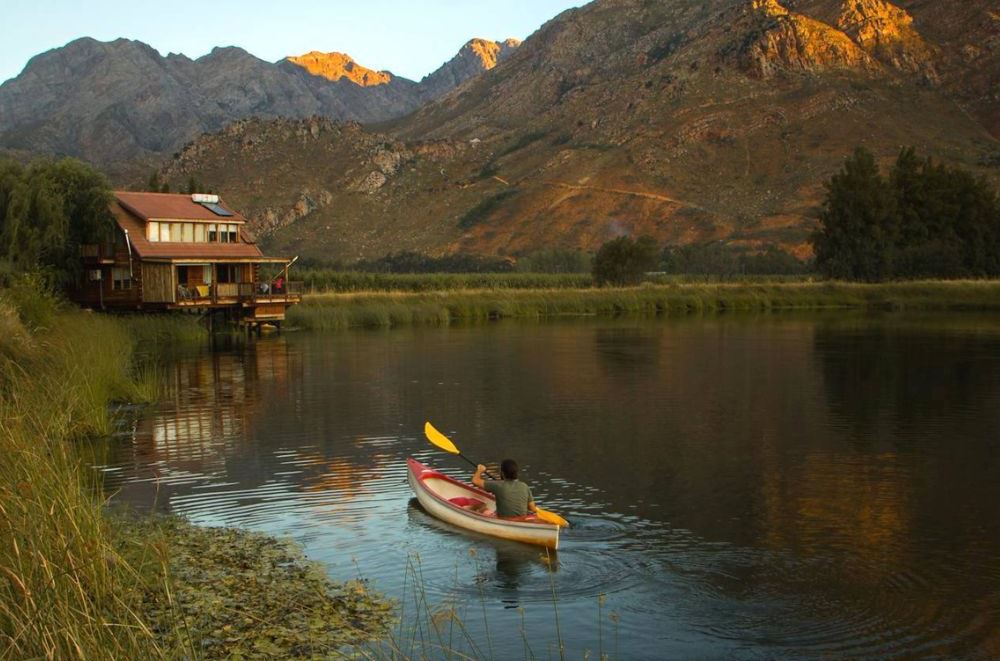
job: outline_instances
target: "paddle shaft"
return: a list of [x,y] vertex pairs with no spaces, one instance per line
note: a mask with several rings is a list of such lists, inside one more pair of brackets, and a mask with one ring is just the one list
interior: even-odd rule
[[[473,461],[461,453],[457,455],[463,459],[471,465],[478,468],[479,464]],[[484,470],[484,474],[487,478],[491,479],[496,479],[488,472]]]

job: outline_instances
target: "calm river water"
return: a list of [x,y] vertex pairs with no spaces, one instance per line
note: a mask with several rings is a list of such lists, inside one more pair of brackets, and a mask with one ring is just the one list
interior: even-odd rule
[[[475,656],[558,658],[561,637],[567,658],[626,658],[921,657],[1000,658],[1000,318],[971,315],[853,315],[833,314],[697,317],[665,321],[599,320],[324,334],[294,333],[181,358],[168,367],[169,396],[116,440],[104,475],[119,501],[171,511],[204,525],[241,527],[294,538],[339,581],[361,576],[404,604],[399,640],[421,653],[430,634],[411,623],[417,596],[431,609],[454,648]],[[539,502],[571,520],[556,558],[534,548],[465,534],[422,513],[405,482],[405,458],[411,455],[467,480],[470,470],[457,458],[435,451],[421,436],[425,419],[447,433],[468,457],[487,463],[514,456]],[[454,608],[475,648],[447,616]]]

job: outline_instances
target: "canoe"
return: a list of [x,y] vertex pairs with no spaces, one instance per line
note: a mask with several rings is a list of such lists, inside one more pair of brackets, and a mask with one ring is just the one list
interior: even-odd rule
[[558,549],[560,527],[542,520],[533,515],[514,518],[498,518],[495,513],[495,499],[493,495],[472,485],[461,482],[439,472],[409,457],[408,462],[408,481],[420,504],[428,513],[437,518],[459,527],[490,536],[546,547],[554,550]]

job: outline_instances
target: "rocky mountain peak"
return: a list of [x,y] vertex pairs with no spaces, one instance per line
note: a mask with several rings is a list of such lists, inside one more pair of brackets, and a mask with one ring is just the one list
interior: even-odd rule
[[789,10],[778,0],[750,0],[738,9],[733,31],[736,35],[723,50],[723,55],[729,59],[735,58],[737,64],[756,77],[768,78],[783,70],[795,70],[813,72],[836,69],[875,70],[877,66],[872,58],[844,32],[823,22]]
[[516,51],[521,45],[521,41],[511,38],[500,42],[476,38],[466,43],[456,56],[421,81],[421,85],[427,98],[437,98],[472,78],[492,69],[500,62]]
[[317,51],[312,51],[303,55],[289,57],[285,60],[304,69],[310,74],[324,78],[331,81],[346,79],[363,87],[369,87],[387,84],[393,80],[392,74],[388,72],[371,70],[357,63],[351,56],[344,53],[336,52],[325,53]]
[[852,38],[860,47],[880,60],[898,69],[915,72],[922,71],[927,73],[931,78],[935,77],[932,62],[933,52],[914,27],[912,17],[907,11],[884,0],[844,0],[837,23],[838,27]]
[[489,70],[495,67],[499,61],[508,55],[522,43],[517,39],[509,39],[499,42],[476,38],[466,43],[461,50],[458,57],[469,57],[476,58],[484,70]]

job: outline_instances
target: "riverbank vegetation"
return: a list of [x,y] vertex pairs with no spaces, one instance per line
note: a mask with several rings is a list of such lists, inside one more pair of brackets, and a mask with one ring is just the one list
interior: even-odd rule
[[589,273],[552,274],[544,273],[377,273],[306,268],[297,270],[296,277],[304,282],[305,290],[312,293],[381,292],[416,292],[503,289],[541,289],[584,288],[592,286],[593,280]]
[[[359,584],[336,586],[286,544],[251,534],[198,528],[170,519],[109,515],[98,478],[91,466],[100,461],[82,440],[108,434],[114,425],[108,402],[148,402],[158,396],[159,379],[142,365],[155,363],[155,343],[173,346],[205,335],[192,318],[120,318],[74,310],[40,288],[36,278],[21,278],[0,292],[0,494],[0,658],[198,658],[241,653],[262,655],[333,654],[343,645],[378,635],[388,623],[389,606]],[[140,345],[149,355],[143,360],[137,352]]]
[[628,288],[445,291],[410,293],[401,292],[335,293],[307,295],[302,304],[289,309],[288,319],[291,324],[305,329],[332,330],[358,327],[383,328],[412,325],[446,325],[453,322],[477,322],[508,318],[543,318],[563,316],[615,316],[622,315],[667,316],[706,312],[826,309],[950,310],[1000,310],[1000,281],[938,281],[891,283],[875,285],[858,283],[761,281],[739,283],[647,285]]
[[918,157],[912,148],[903,150],[887,177],[882,175],[872,154],[860,147],[827,184],[827,195],[820,217],[821,228],[814,237],[817,268],[827,277],[868,281],[880,281],[903,278],[925,278],[1000,277],[1000,198],[985,178],[976,178],[971,172]]

